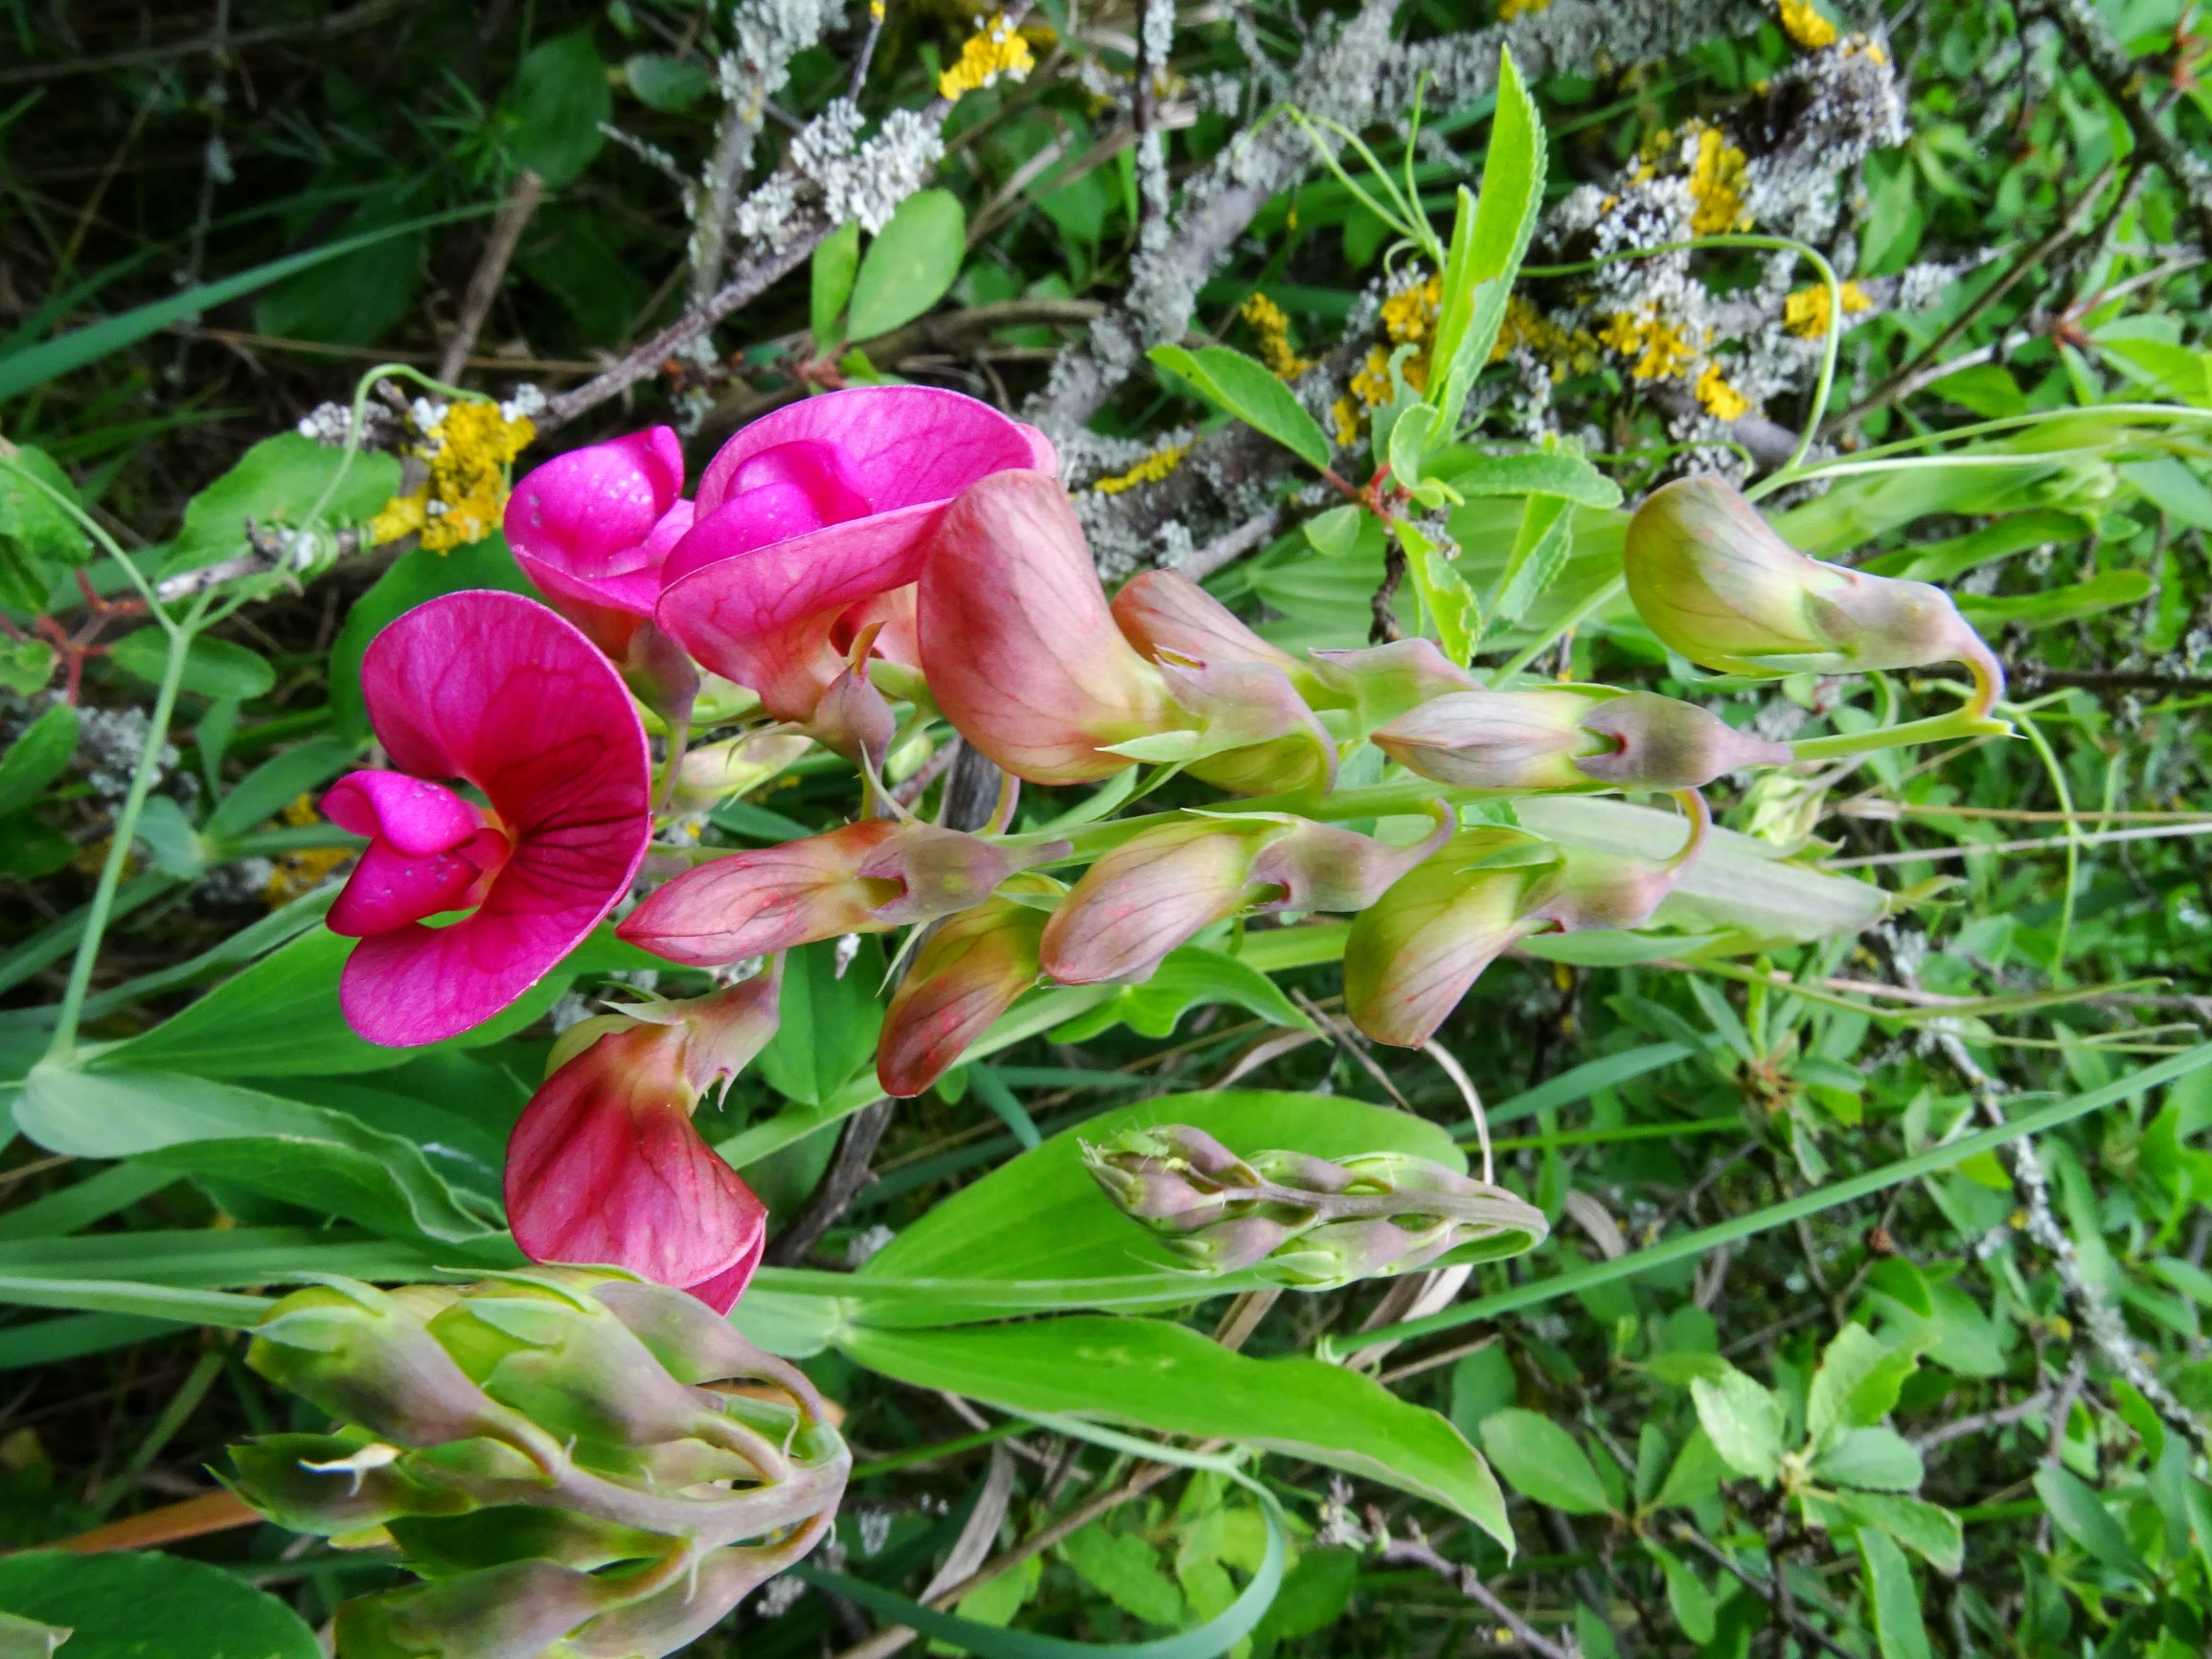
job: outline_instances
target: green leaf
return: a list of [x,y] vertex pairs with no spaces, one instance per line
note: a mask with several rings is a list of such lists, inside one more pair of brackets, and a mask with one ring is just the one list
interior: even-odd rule
[[183,523],[164,569],[171,573],[233,557],[247,549],[247,528],[301,527],[319,510],[326,524],[359,523],[373,516],[399,488],[400,465],[393,455],[371,452],[355,453],[349,461],[343,448],[324,445],[294,433],[284,433],[252,445],[230,469],[198,492],[186,507]]
[[2136,605],[2151,594],[2155,585],[2152,576],[2143,570],[2110,570],[2075,583],[2061,584],[2026,594],[1999,596],[1960,595],[1959,612],[1978,630],[1994,632],[2009,625],[2038,630],[2064,625],[2106,611]]
[[1963,1563],[1963,1528],[1955,1513],[1915,1497],[1861,1491],[1838,1491],[1824,1495],[1805,1493],[1803,1501],[1807,1520],[1834,1531],[1877,1529],[1922,1557],[1947,1575],[1957,1575]]
[[67,1659],[320,1659],[323,1650],[311,1628],[281,1602],[220,1567],[143,1550],[82,1555],[57,1551],[34,1551],[0,1557],[0,1607],[16,1616],[69,1630]]
[[259,266],[238,276],[188,288],[169,297],[74,330],[0,361],[0,402],[15,398],[51,380],[242,296],[270,285],[294,273],[355,254],[388,240],[489,211],[484,208],[467,208],[384,226]]
[[1453,473],[1446,480],[1461,494],[1467,497],[1538,495],[1557,497],[1586,508],[1609,510],[1619,507],[1624,497],[1618,486],[1579,455],[1533,449],[1524,453],[1480,457],[1465,470]]
[[1284,445],[1319,471],[1329,466],[1331,446],[1319,424],[1290,390],[1260,362],[1227,347],[1207,347],[1193,352],[1178,346],[1161,344],[1147,352],[1153,364],[1187,383],[1202,398]]
[[342,739],[319,739],[292,745],[265,761],[230,788],[210,814],[202,830],[210,838],[218,839],[244,834],[270,821],[301,795],[309,793],[343,771],[359,754],[359,743]]
[[1481,1421],[1481,1443],[1495,1471],[1516,1491],[1537,1502],[1572,1514],[1609,1514],[1613,1507],[1586,1454],[1569,1432],[1539,1413],[1516,1408],[1495,1413]]
[[[950,1288],[934,1296],[918,1287],[860,1301],[852,1316],[872,1326],[934,1325],[985,1317],[1038,1302],[992,1296],[993,1284],[1014,1289],[1026,1282],[1073,1286],[1094,1281],[1101,1291],[1151,1292],[1156,1300],[1184,1302],[1239,1288],[1238,1276],[1197,1282],[1151,1231],[1129,1220],[1103,1196],[1083,1162],[1082,1146],[1105,1142],[1130,1128],[1174,1123],[1197,1126],[1241,1155],[1283,1148],[1329,1160],[1385,1149],[1408,1152],[1464,1171],[1466,1155],[1441,1127],[1412,1115],[1336,1097],[1258,1091],[1226,1091],[1164,1097],[1097,1116],[1019,1155],[922,1214],[847,1283],[858,1288],[884,1280],[904,1287],[941,1281]],[[1059,1307],[1101,1306],[1072,1288]]]
[[[43,484],[70,504],[80,499],[66,472],[43,450],[24,444],[0,461],[0,604],[34,615],[44,611],[58,583],[90,557],[93,545],[75,518],[39,485]],[[0,378],[6,377],[10,364],[0,362]]]
[[1810,1390],[1807,1407],[1807,1439],[1817,1451],[1831,1444],[1848,1429],[1877,1424],[1894,1409],[1902,1385],[1917,1365],[1910,1350],[1890,1348],[1859,1325],[1845,1325],[1827,1346]]
[[[402,323],[413,310],[426,260],[428,239],[422,230],[415,229],[363,247],[347,259],[297,272],[271,287],[254,303],[253,326],[263,334],[359,348],[370,346]],[[346,229],[366,231],[388,222],[399,204],[390,198],[370,200],[348,219]]]
[[[200,634],[192,639],[187,649],[181,680],[182,689],[211,698],[247,700],[266,693],[275,684],[275,672],[265,659],[242,645]],[[148,683],[158,685],[166,670],[169,648],[168,635],[156,627],[144,627],[119,638],[111,648],[111,661],[125,671]]]
[[34,803],[45,789],[66,769],[77,749],[80,720],[75,707],[57,703],[41,715],[12,741],[0,761],[0,817],[11,816]]
[[1103,1520],[1093,1522],[1066,1537],[1059,1547],[1060,1556],[1082,1579],[1126,1613],[1145,1623],[1172,1628],[1183,1622],[1183,1595],[1161,1565],[1156,1549],[1136,1534],[1109,1531]]
[[[18,640],[0,638],[0,687],[27,697],[42,690],[51,680],[58,661],[52,646],[42,640],[29,638]],[[6,580],[5,573],[0,571],[0,583]]]
[[[1503,321],[1512,284],[1527,249],[1542,202],[1547,155],[1540,117],[1509,49],[1501,51],[1495,115],[1482,172],[1479,197],[1471,204],[1463,188],[1450,256],[1447,261],[1433,360],[1434,431],[1440,442],[1454,432],[1473,379],[1488,361]],[[1471,212],[1471,228],[1462,233]]]
[[524,58],[512,94],[513,153],[518,165],[537,174],[550,187],[571,181],[588,166],[605,143],[601,127],[612,115],[612,99],[604,65],[588,30],[581,30],[542,42]]
[[1722,1461],[1738,1475],[1770,1483],[1777,1475],[1783,1450],[1781,1403],[1774,1395],[1743,1373],[1731,1369],[1716,1379],[1695,1378],[1690,1386],[1699,1422]]
[[2128,1540],[2127,1534],[2101,1500],[2097,1491],[2056,1462],[2045,1462],[2034,1476],[2034,1487],[2049,1517],[2058,1530],[2099,1563],[2129,1578],[2149,1581],[2151,1573]]
[[467,1242],[495,1234],[492,1224],[467,1210],[413,1143],[369,1126],[352,1116],[195,1077],[157,1072],[93,1073],[48,1063],[34,1068],[14,1107],[18,1128],[48,1150],[79,1157],[112,1159],[135,1157],[208,1178],[230,1181],[287,1203],[345,1217],[392,1236]]
[[1498,1488],[1482,1459],[1442,1416],[1401,1400],[1366,1375],[1304,1357],[1259,1360],[1229,1351],[1193,1330],[1161,1320],[1077,1314],[1048,1321],[925,1331],[854,1328],[837,1345],[858,1363],[913,1386],[943,1389],[1017,1412],[1077,1415],[1158,1432],[1252,1444],[1387,1484],[1446,1506],[1480,1526],[1511,1553],[1512,1534]]
[[858,261],[860,229],[856,222],[847,222],[822,240],[811,255],[810,307],[810,329],[816,351],[828,351],[839,338],[837,323],[853,292]]
[[534,1024],[566,989],[572,974],[558,968],[506,1010],[483,1025],[427,1048],[399,1049],[370,1043],[348,1027],[337,1000],[340,976],[354,943],[317,926],[234,976],[149,1031],[99,1052],[91,1065],[102,1073],[178,1070],[208,1078],[269,1078],[353,1074],[404,1064],[427,1052],[482,1046]]
[[1884,1491],[1904,1492],[1917,1491],[1926,1474],[1920,1453],[1893,1429],[1876,1426],[1853,1428],[1842,1432],[1813,1463],[1813,1471],[1823,1480],[1843,1486]]
[[1572,544],[1572,503],[1554,494],[1529,496],[1492,606],[1493,613],[1514,622],[1520,622],[1563,571]]
[[489,588],[535,595],[535,590],[517,566],[502,534],[495,534],[443,555],[419,547],[400,557],[349,610],[331,650],[327,672],[336,731],[357,742],[369,736],[370,726],[360,680],[362,659],[375,637],[405,612],[443,594],[473,588]]
[[1341,1548],[1322,1549],[1307,1548],[1292,1567],[1260,1628],[1260,1636],[1288,1642],[1325,1630],[1344,1616],[1357,1583],[1359,1557],[1355,1551]]
[[20,814],[0,819],[0,875],[25,880],[34,879],[64,868],[78,854],[77,845],[70,837],[31,814]]
[[1479,603],[1454,561],[1411,521],[1400,520],[1391,527],[1405,550],[1407,569],[1444,656],[1456,666],[1466,664],[1482,630]]
[[678,111],[689,107],[713,91],[714,80],[702,63],[659,54],[638,54],[625,60],[623,76],[631,92],[649,107],[663,111]]
[[1867,1602],[1881,1659],[1931,1659],[1916,1587],[1909,1564],[1896,1544],[1880,1530],[1863,1529],[1856,1536],[1862,1563]]
[[822,1105],[871,1063],[883,1015],[878,993],[884,970],[880,944],[865,938],[840,977],[837,972],[835,942],[828,941],[792,949],[787,955],[779,1002],[780,1027],[757,1061],[761,1077],[787,1099],[808,1105]]
[[924,314],[943,298],[957,278],[966,253],[966,217],[960,200],[947,191],[931,189],[908,197],[870,243],[853,282],[847,333],[856,343],[874,339]]
[[1202,946],[1182,946],[1170,953],[1149,978],[1139,985],[1112,988],[1107,997],[1054,1033],[1057,1042],[1082,1042],[1124,1022],[1140,1034],[1160,1039],[1172,1034],[1186,1012],[1207,1004],[1229,1004],[1283,1027],[1311,1030],[1311,1022],[1266,975],[1236,958]]
[[1646,1547],[1661,1567],[1669,1604],[1683,1634],[1696,1644],[1710,1642],[1716,1630],[1716,1604],[1712,1593],[1686,1564],[1665,1548],[1647,1540]]

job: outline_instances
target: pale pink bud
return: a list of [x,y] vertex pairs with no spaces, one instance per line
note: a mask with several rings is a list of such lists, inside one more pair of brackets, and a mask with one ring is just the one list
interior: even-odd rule
[[1512,693],[1482,691],[1451,693],[1422,704],[1372,734],[1374,742],[1396,761],[1421,776],[1457,786],[1507,790],[1576,789],[1588,787],[1592,780],[1576,765],[1577,757],[1598,754],[1611,745],[1582,728],[1580,722],[1592,709],[1592,699],[1574,691],[1548,690]]
[[994,898],[936,923],[912,957],[886,1011],[877,1056],[878,1079],[886,1094],[903,1099],[925,1092],[1037,981],[1040,973],[1039,944],[1047,914],[1008,898]]

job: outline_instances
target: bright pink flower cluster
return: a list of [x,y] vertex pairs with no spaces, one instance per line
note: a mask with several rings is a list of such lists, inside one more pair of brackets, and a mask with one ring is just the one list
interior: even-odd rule
[[1115,838],[1070,888],[1040,871],[1072,855],[1069,842],[1005,833],[1004,816],[978,834],[881,815],[784,845],[713,858],[658,886],[618,925],[621,936],[673,962],[717,969],[765,957],[768,967],[716,996],[645,1006],[574,1033],[513,1133],[506,1192],[515,1237],[532,1258],[621,1264],[728,1307],[760,1261],[765,1213],[692,1122],[702,1093],[744,1065],[775,1031],[779,952],[849,933],[925,926],[889,1008],[877,1066],[886,1093],[919,1094],[1035,984],[1140,981],[1206,928],[1232,917],[1287,911],[1357,915],[1347,969],[1352,1016],[1380,1041],[1422,1043],[1495,953],[1539,928],[1632,925],[1651,914],[1702,837],[1700,807],[1681,857],[1665,866],[1570,856],[1516,831],[1463,830],[1444,793],[1655,788],[1688,795],[1722,772],[1781,756],[1689,705],[1596,687],[1490,693],[1424,640],[1297,657],[1272,647],[1185,578],[1152,571],[1107,602],[1044,438],[969,398],[924,387],[831,393],[747,426],[710,464],[689,502],[675,435],[660,428],[560,456],[518,483],[506,518],[510,545],[553,609],[507,593],[454,593],[407,614],[376,640],[363,670],[372,720],[396,770],[352,774],[325,798],[328,814],[371,842],[330,915],[332,929],[360,938],[342,987],[348,1018],[378,1043],[432,1042],[482,1023],[546,975],[630,894],[654,824],[652,761],[632,694],[681,732],[709,675],[750,689],[766,717],[712,766],[684,768],[683,791],[749,744],[814,739],[873,765],[894,725],[874,668],[1014,778],[1049,785],[1094,782],[1141,761],[1171,764],[1231,794],[1317,802],[1334,790],[1340,756],[1367,739],[1438,788],[1427,835],[1394,844],[1266,806],[1162,816]]

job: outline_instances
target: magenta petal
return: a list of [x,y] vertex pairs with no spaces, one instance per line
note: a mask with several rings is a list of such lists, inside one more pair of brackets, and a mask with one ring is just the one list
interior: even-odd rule
[[393,932],[431,916],[462,907],[482,872],[471,860],[454,852],[414,857],[382,840],[366,850],[327,916],[326,922],[331,931],[341,936],[366,939]]
[[348,832],[386,842],[399,853],[420,857],[446,852],[468,842],[483,825],[480,810],[442,784],[392,771],[358,770],[344,777],[328,791],[320,804],[323,814]]
[[1031,429],[965,395],[924,386],[857,387],[789,403],[741,429],[708,466],[699,482],[696,503],[702,518],[747,487],[743,479],[748,463],[778,446],[810,442],[833,448],[841,459],[844,479],[879,512],[949,498],[988,473],[1010,468],[1036,469],[1039,453]]
[[659,589],[659,564],[690,523],[690,508],[678,500],[684,469],[680,444],[673,430],[664,426],[566,453],[532,471],[518,483],[509,503],[503,528],[521,566],[559,606],[571,612],[608,609],[640,617],[650,615]]
[[661,1034],[649,1029],[606,1036],[555,1073],[530,1102],[511,1136],[504,1185],[510,1222],[518,1244],[533,1261],[621,1265],[659,1284],[734,1293],[760,1259],[766,1211],[743,1181],[701,1138],[665,1064],[653,1063]]
[[373,642],[363,663],[363,682],[374,726],[397,765],[422,778],[463,778],[484,790],[514,846],[478,912],[443,930],[415,926],[362,942],[347,964],[340,993],[348,1020],[368,1040],[398,1045],[430,1042],[457,1034],[497,1013],[559,963],[627,892],[650,835],[650,762],[642,725],[618,674],[579,630],[534,602],[509,592],[467,591],[438,598],[400,618]]
[[764,1257],[766,1236],[764,1227],[756,1235],[750,1250],[723,1272],[687,1287],[693,1295],[718,1313],[727,1314],[748,1284]]

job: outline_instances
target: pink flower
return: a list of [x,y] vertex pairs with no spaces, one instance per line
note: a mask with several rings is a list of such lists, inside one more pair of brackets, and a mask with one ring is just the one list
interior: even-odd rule
[[558,1066],[527,1106],[509,1139],[504,1195],[516,1242],[534,1261],[622,1266],[653,1281],[688,1290],[719,1312],[727,1312],[760,1262],[765,1240],[766,1210],[739,1175],[708,1147],[691,1119],[704,1089],[744,1066],[776,1032],[780,970],[770,969],[728,990],[689,1002],[649,1004]]
[[876,648],[895,656],[912,646],[911,603],[895,592],[916,581],[927,545],[952,499],[981,478],[1008,471],[1053,471],[1055,460],[1043,435],[957,393],[918,386],[857,388],[806,399],[774,412],[740,431],[710,464],[699,483],[695,524],[667,559],[658,623],[707,668],[754,690],[776,718],[804,722],[843,665],[843,650],[866,625],[883,623]]
[[[355,771],[331,787],[322,806],[334,823],[372,841],[329,916],[332,931],[362,940],[344,967],[340,1000],[350,1025],[369,1041],[397,1046],[429,1043],[472,1028],[506,1008],[563,959],[627,892],[650,836],[650,764],[644,732],[620,676],[582,632],[535,602],[508,592],[464,591],[431,601],[392,623],[369,647],[361,673],[372,722],[397,772]],[[435,914],[474,907],[467,918],[439,929],[422,924]],[[488,808],[444,785],[459,778],[483,792]]]
[[680,498],[685,462],[673,429],[662,426],[568,452],[533,470],[516,484],[506,510],[504,529],[518,564],[552,604],[619,663],[626,659],[637,631],[650,623],[661,592],[663,563],[693,522],[693,504]]
[[1060,485],[1038,472],[1011,471],[992,475],[964,492],[944,516],[919,583],[921,663],[933,698],[964,739],[1008,772],[1032,783],[1071,784],[1107,777],[1132,763],[1106,747],[1186,725],[1158,670],[1125,641],[1108,607],[1074,512]]
[[946,919],[924,935],[889,1004],[879,1039],[877,1061],[878,1081],[886,1094],[902,1099],[924,1093],[1038,980],[1039,941],[1046,920],[1045,913],[1001,896]]

